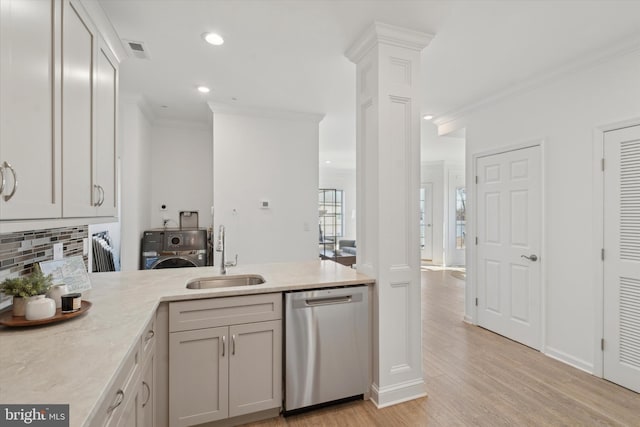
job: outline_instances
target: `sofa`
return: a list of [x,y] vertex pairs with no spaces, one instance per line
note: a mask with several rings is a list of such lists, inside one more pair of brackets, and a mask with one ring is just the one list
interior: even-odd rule
[[342,254],[343,255],[351,255],[356,256],[356,241],[354,240],[339,240],[339,250]]

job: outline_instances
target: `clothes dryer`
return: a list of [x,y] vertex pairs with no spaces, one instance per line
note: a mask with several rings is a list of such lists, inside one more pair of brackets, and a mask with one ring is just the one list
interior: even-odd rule
[[208,234],[206,229],[178,229],[165,228],[144,231],[141,250],[141,269],[148,269],[173,268],[194,267],[199,267],[208,265]]

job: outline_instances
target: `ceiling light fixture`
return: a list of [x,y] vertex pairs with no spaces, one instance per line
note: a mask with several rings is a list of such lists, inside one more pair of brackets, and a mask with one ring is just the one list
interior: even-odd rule
[[432,115],[425,115],[424,114],[423,119],[428,121],[433,119],[435,117]]
[[198,86],[197,89],[199,92],[204,93],[209,93],[211,89],[205,86]]
[[207,42],[215,46],[219,46],[223,44],[224,43],[224,39],[218,34],[214,33],[204,33],[203,35],[202,33],[202,38]]
[[331,164],[332,163],[331,160],[327,160],[326,159],[325,164]]

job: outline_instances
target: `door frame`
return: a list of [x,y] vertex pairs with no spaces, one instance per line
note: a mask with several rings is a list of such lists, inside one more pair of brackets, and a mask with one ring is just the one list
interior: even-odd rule
[[612,131],[634,126],[640,125],[640,117],[599,125],[593,131],[592,151],[593,155],[593,178],[592,182],[593,192],[593,242],[594,252],[592,262],[594,266],[593,273],[593,282],[595,299],[594,304],[594,322],[593,349],[594,355],[593,374],[601,378],[604,374],[604,355],[601,345],[601,341],[604,337],[604,263],[601,252],[604,247],[604,171],[601,163],[604,156],[604,138],[606,132]]
[[[423,251],[422,247],[420,250],[420,256],[421,262],[426,260],[432,262],[434,258],[434,239],[433,235],[434,227],[434,217],[433,200],[434,186],[432,181],[426,181],[420,183],[420,190],[425,189],[425,217],[426,215],[426,210],[427,200],[428,200],[430,204],[431,216],[431,252],[431,259],[426,258],[422,257]],[[430,186],[430,200],[426,196],[426,186]],[[425,230],[425,242],[426,240],[426,228]],[[426,221],[425,224],[426,227]]]
[[513,144],[472,153],[471,158],[471,165],[472,174],[465,177],[467,188],[467,213],[468,217],[467,226],[471,226],[469,233],[471,243],[467,245],[466,259],[467,265],[467,278],[473,281],[466,287],[465,306],[472,309],[468,311],[472,316],[465,315],[465,321],[478,326],[478,311],[475,301],[478,295],[477,288],[478,284],[477,271],[477,253],[475,241],[478,228],[478,216],[476,212],[477,200],[477,191],[476,176],[478,175],[477,162],[479,158],[537,146],[540,147],[540,193],[541,203],[540,210],[541,214],[540,237],[541,246],[539,252],[541,261],[540,266],[540,303],[541,335],[540,352],[545,353],[547,328],[546,315],[546,264],[545,260],[546,252],[546,194],[545,151],[546,138],[536,138]]

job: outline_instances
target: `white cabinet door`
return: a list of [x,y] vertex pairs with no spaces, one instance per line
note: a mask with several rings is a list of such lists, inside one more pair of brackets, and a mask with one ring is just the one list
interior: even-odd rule
[[92,119],[94,88],[93,90],[94,33],[89,25],[88,20],[73,1],[65,1],[63,18],[64,26],[62,45],[63,49],[62,88],[62,136],[63,152],[62,156],[63,178],[63,216],[68,217],[87,217],[94,216],[96,211],[94,204],[98,195],[94,189],[92,165],[93,160],[92,149],[93,134]]
[[60,100],[60,86],[59,82],[60,66],[58,54],[60,50],[60,28],[61,0],[1,0],[0,5],[0,164],[5,183],[0,199],[0,220],[54,218],[61,216],[60,163],[60,139],[57,106]]
[[229,372],[228,367],[229,348],[228,341],[228,327],[220,327],[170,333],[169,342],[169,397],[170,405],[169,409],[170,427],[189,426],[222,419],[228,417],[228,396],[227,389]]
[[94,188],[97,192],[96,198],[97,216],[116,216],[117,212],[116,151],[116,114],[117,74],[116,61],[106,47],[101,46],[98,50],[96,65],[94,132],[94,159],[93,157],[95,175]]
[[281,370],[282,366],[281,320],[263,322],[230,326],[230,333],[231,339],[229,365],[229,416],[232,417],[256,412],[281,406]]
[[118,427],[136,427],[140,426],[139,422],[140,418],[140,414],[141,406],[140,402],[142,397],[140,388],[136,388],[138,389],[134,389],[134,394],[127,400],[123,409],[122,414],[116,425]]
[[140,396],[141,394],[140,405],[140,417],[138,425],[141,427],[154,427],[154,404],[155,400],[154,391],[154,370],[155,354],[151,354],[145,363],[142,374]]

